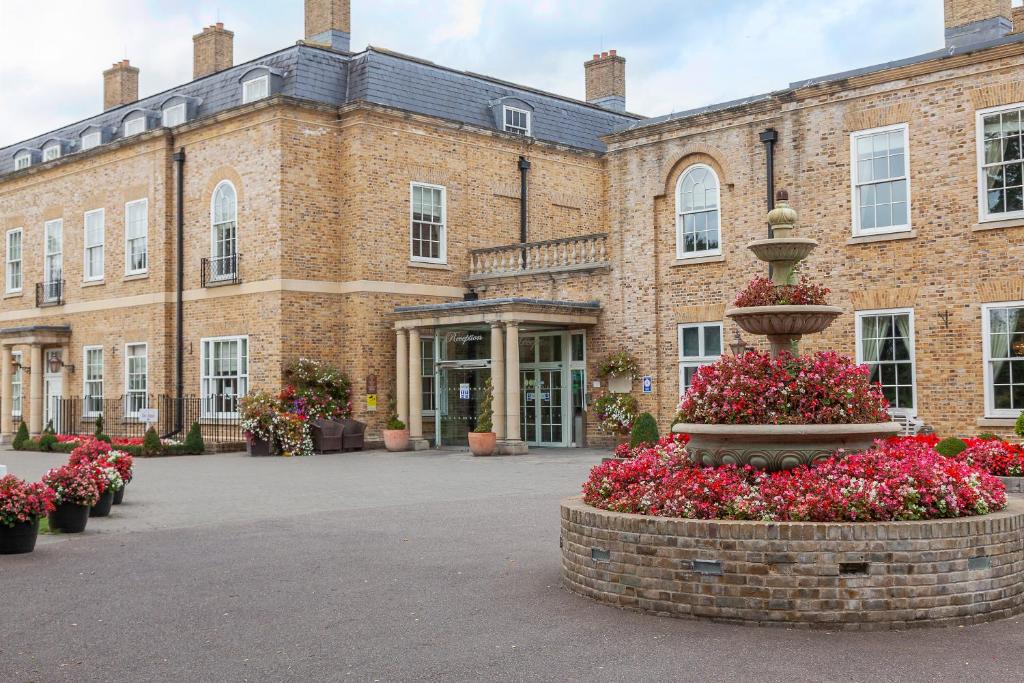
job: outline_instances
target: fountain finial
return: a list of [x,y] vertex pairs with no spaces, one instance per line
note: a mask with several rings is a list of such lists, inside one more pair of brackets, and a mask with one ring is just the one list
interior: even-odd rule
[[772,229],[772,235],[776,238],[788,238],[794,229],[798,216],[797,212],[789,205],[788,198],[788,192],[785,190],[779,190],[776,195],[776,206],[768,214],[768,222]]

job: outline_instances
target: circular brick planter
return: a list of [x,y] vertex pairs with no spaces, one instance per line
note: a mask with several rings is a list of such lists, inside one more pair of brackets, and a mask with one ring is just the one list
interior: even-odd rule
[[1012,498],[1004,511],[986,516],[921,522],[858,523],[817,523],[684,520],[608,512],[585,505],[577,495],[561,503],[561,535],[563,578],[567,589],[609,604],[663,615],[762,625],[839,630],[877,630],[974,624],[1024,612],[1024,500]]

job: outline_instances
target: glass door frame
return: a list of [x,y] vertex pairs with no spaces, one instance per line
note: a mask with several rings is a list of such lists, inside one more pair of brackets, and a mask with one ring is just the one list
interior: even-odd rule
[[[583,372],[584,396],[586,385],[586,335],[584,330],[573,329],[526,331],[521,333],[520,344],[527,339],[537,339],[544,336],[561,336],[561,360],[541,362],[538,357],[538,341],[533,342],[534,358],[533,362],[525,362],[520,357],[520,372],[521,434],[524,441],[531,445],[539,447],[572,447],[578,445],[573,438],[576,405],[574,400],[572,388],[572,376],[575,369]],[[563,438],[559,441],[541,441],[542,420],[541,415],[541,405],[542,399],[539,384],[532,406],[528,406],[526,399],[526,383],[523,378],[528,373],[532,373],[535,383],[539,380],[541,371],[559,371],[560,377],[559,390],[561,394],[560,408],[562,419],[561,433]],[[572,340],[575,335],[583,335],[583,360],[573,360]],[[531,441],[527,439],[528,430],[523,422],[522,412],[528,413],[532,410],[536,439]],[[586,404],[582,408],[586,413]]]

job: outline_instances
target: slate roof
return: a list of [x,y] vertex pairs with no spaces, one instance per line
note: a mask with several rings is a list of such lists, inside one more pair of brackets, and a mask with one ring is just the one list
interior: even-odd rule
[[46,142],[59,137],[77,143],[83,130],[97,125],[114,131],[111,141],[121,139],[121,124],[127,115],[137,109],[160,111],[164,103],[173,96],[195,97],[197,108],[191,120],[198,120],[243,104],[240,78],[254,67],[265,66],[281,76],[279,95],[336,106],[362,101],[492,129],[496,127],[495,104],[502,98],[513,98],[533,110],[532,135],[537,139],[601,153],[606,149],[600,138],[620,124],[640,117],[606,109],[565,97],[442,66],[377,48],[350,55],[301,43],[114,109],[0,149],[0,176],[13,172],[13,158],[22,149],[41,149]]

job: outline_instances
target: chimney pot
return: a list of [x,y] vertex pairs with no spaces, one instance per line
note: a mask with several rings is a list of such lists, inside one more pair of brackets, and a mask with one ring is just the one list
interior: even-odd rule
[[625,96],[626,92],[625,77],[625,59],[617,54],[617,50],[613,50],[594,54],[594,59],[585,63],[585,79],[586,101],[616,111],[625,111]]
[[348,52],[350,48],[351,20],[350,0],[305,0],[305,41],[311,43],[324,45],[336,50]]
[[193,36],[193,46],[194,50],[193,63],[193,78],[195,79],[230,68],[233,64],[233,32],[223,28],[223,23],[219,22],[203,28],[201,32]]

